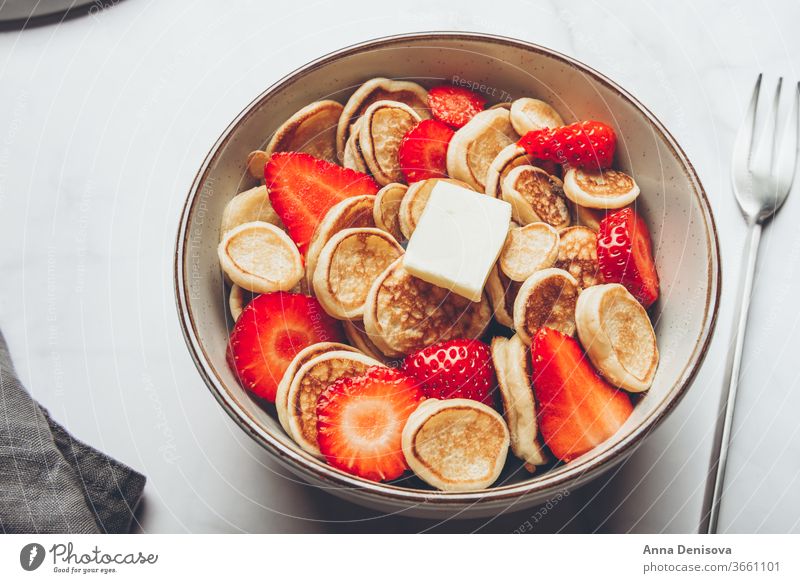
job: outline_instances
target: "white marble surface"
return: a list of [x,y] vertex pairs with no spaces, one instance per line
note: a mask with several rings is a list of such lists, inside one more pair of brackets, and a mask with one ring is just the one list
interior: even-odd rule
[[[724,263],[723,303],[714,344],[694,387],[672,415],[619,470],[573,493],[533,526],[537,531],[692,532],[697,526],[731,321],[744,229],[727,180],[732,140],[757,71],[800,78],[800,6],[797,1],[703,2],[531,2],[509,1],[440,3],[412,0],[380,7],[373,1],[284,2],[279,10],[262,1],[168,2],[125,0],[116,6],[63,24],[0,35],[0,321],[22,377],[35,396],[78,436],[146,473],[149,478],[140,526],[145,532],[452,531],[514,531],[536,511],[484,521],[437,523],[382,517],[339,501],[294,481],[228,419],[203,385],[187,353],[178,326],[172,292],[172,248],[179,210],[197,166],[222,129],[264,87],[306,61],[353,42],[399,32],[441,29],[484,31],[530,40],[570,54],[608,74],[647,104],[671,129],[694,162],[707,189],[719,227]],[[797,362],[800,237],[793,223],[800,214],[799,192],[766,231],[756,287],[722,528],[734,532],[800,531],[800,436],[796,416],[800,406]]]

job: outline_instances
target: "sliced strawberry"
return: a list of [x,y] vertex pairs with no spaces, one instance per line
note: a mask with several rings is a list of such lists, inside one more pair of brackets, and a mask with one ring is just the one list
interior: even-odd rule
[[606,216],[600,223],[597,241],[598,266],[606,283],[620,283],[647,308],[655,302],[659,295],[659,280],[652,253],[650,234],[645,221],[631,208],[625,208]]
[[456,339],[435,344],[408,355],[403,362],[401,369],[419,383],[426,397],[440,399],[465,398],[478,401],[490,406],[494,406],[494,391],[497,385],[497,381],[489,347],[479,340],[465,339]]
[[316,158],[306,153],[288,152],[281,152],[272,155],[265,166],[265,182],[268,189],[271,204],[287,228],[289,234],[304,254],[317,226],[331,207],[348,197],[367,194],[375,194],[378,190],[378,186],[373,179],[365,174]]
[[398,152],[398,160],[402,171],[408,183],[411,183],[431,178],[447,178],[447,168],[446,161],[448,145],[454,133],[448,126],[437,120],[428,119],[420,122],[403,137]]
[[274,292],[259,295],[246,306],[237,320],[230,336],[227,355],[229,365],[238,377],[243,387],[258,396],[270,402],[275,402],[277,386],[291,361],[300,350],[314,343],[327,341],[342,342],[344,337],[340,322],[327,315],[316,299],[305,295],[285,292]]
[[532,157],[583,168],[600,169],[610,167],[613,161],[617,138],[613,128],[602,122],[596,121],[585,121],[555,128],[545,128],[528,132],[518,142]]
[[558,459],[565,462],[571,461],[600,444],[613,435],[632,413],[633,408],[627,393],[613,387],[597,374],[575,339],[551,328],[543,327],[535,335],[532,344],[533,385],[535,394],[540,405],[538,415],[539,424],[544,441]]
[[463,127],[473,117],[484,109],[486,101],[483,97],[467,89],[448,85],[442,85],[430,89],[428,93],[428,105],[434,117],[438,120],[456,129]]
[[399,371],[381,366],[372,366],[363,375],[338,379],[322,392],[317,402],[317,416],[318,442],[321,451],[331,465],[351,474],[375,481],[392,480],[402,475],[408,468],[401,446],[402,430],[408,418],[425,397],[414,381]]

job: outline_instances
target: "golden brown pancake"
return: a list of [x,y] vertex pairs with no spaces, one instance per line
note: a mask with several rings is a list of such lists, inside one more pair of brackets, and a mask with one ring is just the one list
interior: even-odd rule
[[345,145],[352,131],[352,124],[359,119],[369,106],[377,101],[386,100],[400,102],[412,107],[422,119],[430,118],[430,114],[427,107],[427,91],[421,86],[415,83],[407,81],[397,81],[384,78],[373,78],[361,85],[352,95],[346,104],[338,123],[336,139],[339,156],[343,155]]
[[375,227],[373,213],[375,195],[361,195],[347,198],[333,206],[327,213],[316,229],[306,253],[306,282],[309,289],[313,289],[313,277],[320,252],[333,235],[347,228]]
[[508,425],[511,441],[511,448],[514,455],[524,461],[526,469],[531,472],[535,472],[535,466],[544,464],[547,460],[538,438],[537,410],[531,382],[531,373],[529,349],[517,334],[510,339],[496,337],[492,340],[491,349],[493,362],[497,375],[499,391],[503,402],[504,417]]
[[638,301],[620,284],[605,284],[588,288],[581,293],[576,308],[576,324],[580,340],[591,361],[604,377],[617,386],[632,392],[646,391],[651,385],[658,365],[659,357],[655,333],[646,311]]
[[458,338],[476,338],[482,334],[491,319],[491,309],[485,294],[480,302],[472,302],[454,293],[416,278],[404,269],[401,257],[389,266],[376,280],[371,287],[364,309],[364,325],[369,336],[385,353],[391,354],[381,346],[387,346],[392,355],[407,354],[438,342]]
[[514,304],[514,328],[525,344],[530,345],[533,335],[543,326],[549,327],[568,335],[575,334],[575,307],[580,291],[578,284],[574,277],[564,270],[550,268],[536,272],[523,283]]
[[403,249],[391,235],[378,228],[363,228],[343,229],[331,238],[320,253],[314,273],[313,284],[315,295],[327,313],[335,318],[345,320],[362,318],[367,294],[374,280],[383,272],[386,267],[403,254]]
[[476,401],[465,399],[452,399],[446,400],[428,399],[423,401],[409,418],[403,430],[402,437],[403,452],[409,465],[416,475],[433,487],[446,491],[467,491],[488,488],[498,479],[506,459],[509,445],[509,432],[504,420],[494,409]]
[[378,101],[369,106],[363,115],[359,124],[358,141],[364,159],[375,180],[381,185],[385,185],[395,182],[405,182],[405,176],[401,170],[398,158],[398,151],[403,138],[421,119],[414,109],[402,103],[393,101]]
[[512,205],[512,215],[515,221],[523,225],[539,221],[547,223],[558,229],[564,228],[570,225],[571,219],[561,180],[549,174],[540,168],[529,165],[522,165],[514,168],[507,174],[502,184],[502,198]]
[[581,289],[602,283],[602,277],[599,270],[597,255],[597,233],[586,227],[576,226],[564,229],[559,232],[558,255],[554,267],[568,271],[578,282]]

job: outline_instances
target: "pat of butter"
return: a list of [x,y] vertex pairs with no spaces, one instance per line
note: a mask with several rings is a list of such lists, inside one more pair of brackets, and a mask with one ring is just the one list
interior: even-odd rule
[[475,302],[480,301],[485,283],[503,247],[508,232],[511,215],[511,205],[488,195],[475,192],[441,180],[434,186],[426,206],[410,239],[404,257],[404,266],[409,273],[427,282],[452,291]]

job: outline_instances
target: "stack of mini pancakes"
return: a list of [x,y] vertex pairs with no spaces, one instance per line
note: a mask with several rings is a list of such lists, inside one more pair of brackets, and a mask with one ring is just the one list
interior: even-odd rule
[[[374,364],[393,365],[408,354],[435,343],[456,338],[482,338],[493,321],[512,332],[491,339],[491,350],[503,405],[503,417],[463,400],[424,402],[408,421],[403,446],[410,467],[429,484],[441,489],[458,490],[486,488],[498,478],[509,447],[530,471],[549,460],[538,437],[536,401],[531,382],[529,347],[533,335],[544,325],[579,338],[593,364],[609,381],[631,392],[648,390],[658,362],[655,335],[646,311],[621,284],[603,284],[597,261],[597,228],[608,211],[632,204],[640,192],[633,178],[617,170],[590,172],[533,159],[515,143],[526,131],[565,124],[553,107],[537,99],[525,98],[487,108],[455,132],[447,151],[448,178],[433,178],[406,185],[396,156],[402,137],[422,119],[430,118],[426,89],[416,83],[375,77],[356,90],[345,105],[325,99],[302,108],[276,130],[265,149],[250,153],[245,167],[260,184],[233,197],[225,209],[221,227],[221,264],[230,285],[229,306],[234,321],[254,294],[283,290],[314,295],[327,313],[343,322],[350,345],[322,342],[298,353],[280,384],[276,406],[282,427],[305,451],[318,456],[314,407],[319,393],[338,377],[357,374]],[[481,301],[474,302],[412,276],[403,267],[404,242],[412,236],[434,186],[440,179],[511,203],[512,215],[505,246],[487,281]],[[382,188],[377,194],[351,197],[332,207],[317,228],[303,261],[271,206],[263,177],[264,164],[274,152],[300,151],[371,175]],[[255,240],[264,252],[259,258],[247,253]],[[458,449],[457,455],[442,446]]]

